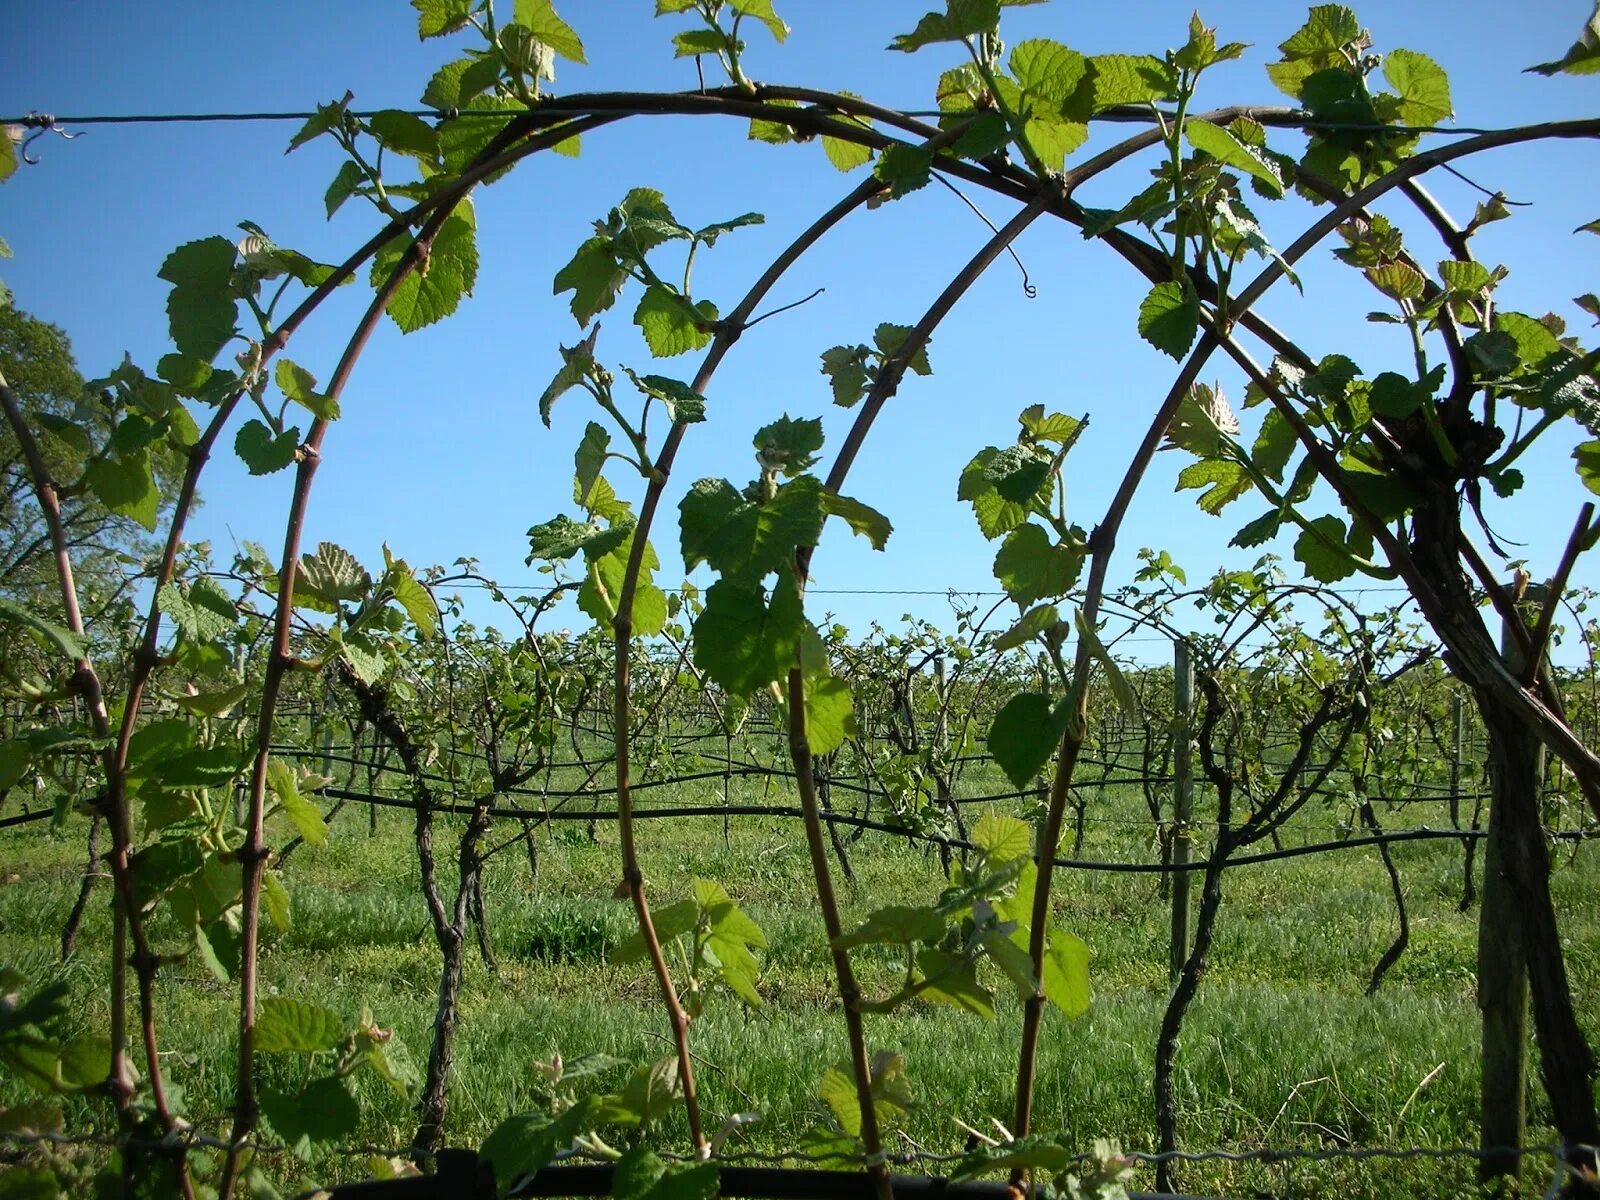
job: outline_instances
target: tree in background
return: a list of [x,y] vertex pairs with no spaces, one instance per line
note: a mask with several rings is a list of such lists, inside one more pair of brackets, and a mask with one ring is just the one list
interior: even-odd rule
[[[64,528],[80,590],[88,633],[114,628],[131,612],[125,602],[153,549],[140,510],[114,494],[107,498],[105,472],[96,466],[97,448],[111,449],[126,368],[91,387],[78,371],[67,335],[60,329],[17,308],[9,294],[0,287],[0,370],[40,434],[40,445],[52,477],[58,482]],[[59,590],[46,522],[37,503],[16,436],[9,427],[0,427],[0,599],[14,601],[39,614],[60,613]],[[179,460],[170,452],[149,454],[152,495],[140,499],[151,520],[171,500]],[[6,647],[6,660],[13,663],[12,647]]]

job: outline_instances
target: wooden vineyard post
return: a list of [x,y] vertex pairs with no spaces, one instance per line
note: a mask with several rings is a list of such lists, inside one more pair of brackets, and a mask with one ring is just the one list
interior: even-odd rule
[[1449,809],[1452,825],[1459,828],[1459,818],[1460,790],[1462,777],[1465,716],[1464,700],[1458,691],[1451,696],[1452,736],[1449,789]]
[[1188,643],[1180,640],[1174,643],[1174,728],[1173,732],[1174,820],[1171,860],[1173,871],[1171,878],[1172,915],[1169,971],[1170,979],[1176,982],[1187,956],[1189,945],[1189,873],[1184,869],[1189,860],[1190,840],[1188,825],[1192,815],[1193,788],[1192,761],[1193,666]]
[[[1478,949],[1478,1001],[1482,1022],[1482,1074],[1480,1094],[1480,1145],[1483,1149],[1521,1147],[1526,1137],[1526,1099],[1529,1056],[1529,981],[1513,894],[1504,877],[1503,856],[1509,810],[1521,790],[1537,791],[1542,781],[1542,749],[1532,732],[1521,734],[1529,741],[1528,753],[1515,758],[1535,764],[1527,777],[1511,778],[1508,772],[1496,771],[1492,780],[1488,834],[1484,854]],[[1483,1156],[1479,1170],[1481,1180],[1518,1175],[1520,1156],[1514,1152]],[[1510,670],[1520,673],[1524,665],[1516,636],[1508,623],[1502,622],[1502,651]],[[1529,586],[1526,601],[1542,603],[1544,587]]]

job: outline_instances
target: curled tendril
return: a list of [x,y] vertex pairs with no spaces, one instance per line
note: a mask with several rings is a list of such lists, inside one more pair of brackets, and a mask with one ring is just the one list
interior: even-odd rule
[[37,165],[41,160],[36,155],[30,154],[29,149],[39,139],[52,132],[69,141],[81,136],[86,131],[70,132],[58,125],[54,116],[50,114],[33,112],[26,115],[21,122],[21,127],[29,132],[20,140],[19,155],[24,164]]

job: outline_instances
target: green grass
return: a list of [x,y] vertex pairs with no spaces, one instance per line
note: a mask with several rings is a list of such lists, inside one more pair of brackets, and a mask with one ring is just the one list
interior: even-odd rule
[[[1473,996],[1477,913],[1459,913],[1460,846],[1442,841],[1395,846],[1411,912],[1411,945],[1374,999],[1362,993],[1397,924],[1378,854],[1365,848],[1230,871],[1211,968],[1186,1024],[1176,1077],[1185,1149],[1365,1145],[1471,1145],[1475,1138],[1479,1024]],[[618,873],[615,825],[602,823],[592,844],[581,821],[541,829],[536,879],[520,845],[491,861],[485,887],[500,971],[492,975],[469,949],[453,1077],[449,1142],[474,1146],[505,1116],[537,1104],[534,1061],[597,1050],[639,1063],[668,1053],[667,1024],[646,966],[610,964],[608,954],[633,928],[630,907],[610,898]],[[751,1147],[781,1152],[824,1115],[814,1091],[822,1069],[847,1053],[799,823],[737,818],[727,842],[715,818],[645,824],[639,837],[652,895],[659,904],[684,896],[693,874],[719,880],[764,929],[771,944],[761,985],[768,1006],[752,1015],[727,994],[716,994],[691,1030],[708,1119],[759,1109]],[[375,837],[352,805],[325,849],[299,848],[286,870],[295,905],[292,930],[268,939],[262,958],[262,993],[296,995],[354,1015],[365,1005],[425,1061],[439,975],[405,813],[381,812]],[[1058,876],[1056,921],[1090,944],[1095,1004],[1076,1024],[1051,1013],[1044,1032],[1035,1121],[1085,1149],[1100,1135],[1146,1150],[1154,1140],[1151,1080],[1155,1040],[1167,997],[1167,908],[1153,876],[1068,872]],[[1005,996],[993,1024],[944,1008],[917,1006],[867,1020],[871,1047],[903,1052],[920,1102],[894,1148],[957,1152],[965,1141],[956,1120],[984,1129],[1009,1118],[1020,1012]],[[73,984],[85,1027],[104,1027],[105,889],[100,892],[73,962],[56,963],[56,941],[78,887],[84,829],[76,820],[58,834],[24,826],[0,840],[0,956],[38,983],[64,977]],[[160,978],[165,1064],[193,1119],[218,1123],[230,1104],[235,996],[196,966],[167,967]],[[1354,1197],[1470,1193],[1470,1161],[1400,1163],[1195,1164],[1180,1171],[1181,1185],[1194,1192]],[[847,924],[883,903],[931,900],[944,884],[936,853],[870,833],[850,848],[858,885],[841,889]],[[1593,903],[1600,867],[1589,849],[1558,869],[1554,886],[1579,1013],[1594,1039],[1600,987],[1600,926]],[[1142,800],[1128,788],[1095,798],[1083,857],[1135,861],[1153,854]],[[403,1147],[413,1128],[407,1103],[364,1080],[364,1142]],[[856,960],[869,995],[893,990],[894,957],[866,950]],[[1336,818],[1322,809],[1301,815],[1284,840],[1325,840]],[[1443,820],[1437,805],[1381,815],[1390,828]],[[652,792],[650,804],[708,802],[702,784]],[[322,1180],[359,1176],[362,1161],[333,1158],[312,1167]],[[458,824],[440,821],[440,865],[449,874]],[[762,784],[738,780],[733,799],[760,801]],[[1532,1137],[1552,1140],[1535,1093]],[[668,1145],[685,1142],[679,1117],[660,1134]],[[993,779],[971,778],[972,793],[1003,790]],[[19,1099],[15,1084],[0,1079],[0,1104]]]

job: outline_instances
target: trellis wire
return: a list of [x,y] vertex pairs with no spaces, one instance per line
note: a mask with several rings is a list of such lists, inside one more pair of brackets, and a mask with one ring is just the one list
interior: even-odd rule
[[[1545,1144],[1519,1147],[1415,1146],[1319,1147],[1273,1146],[1239,1150],[1215,1149],[1159,1152],[1126,1150],[1115,1156],[1130,1165],[1230,1163],[1278,1166],[1298,1163],[1481,1160],[1492,1157],[1549,1158],[1557,1162],[1556,1181],[1565,1180],[1564,1160],[1596,1155],[1596,1146]],[[794,1163],[830,1164],[866,1162],[862,1155],[737,1151],[717,1156],[722,1196],[786,1200],[870,1195],[870,1181],[862,1171],[793,1167]],[[494,1198],[497,1185],[487,1163],[473,1150],[445,1149],[433,1154],[410,1149],[344,1145],[331,1151],[341,1157],[379,1156],[398,1159],[433,1158],[438,1174],[340,1185],[316,1191],[339,1200],[458,1200],[466,1196]],[[137,1147],[161,1154],[196,1147],[227,1151],[231,1143],[191,1129],[180,1135],[160,1139],[35,1131],[0,1131],[0,1142],[23,1146]],[[560,1162],[521,1180],[507,1194],[514,1196],[595,1196],[611,1194],[612,1164],[574,1164],[566,1153]],[[999,1200],[1016,1194],[1000,1181],[972,1180],[956,1183],[940,1175],[895,1175],[896,1196],[992,1197]],[[948,1166],[966,1159],[967,1154],[908,1150],[885,1155],[892,1165]],[[267,1154],[290,1154],[286,1146],[249,1139],[236,1146]],[[1098,1161],[1093,1154],[1081,1153],[1067,1157],[1067,1166],[1088,1166]],[[667,1152],[661,1158],[684,1162],[697,1161]],[[1133,1200],[1155,1199],[1150,1193],[1128,1192]],[[1164,1192],[1169,1200],[1185,1200]]]

